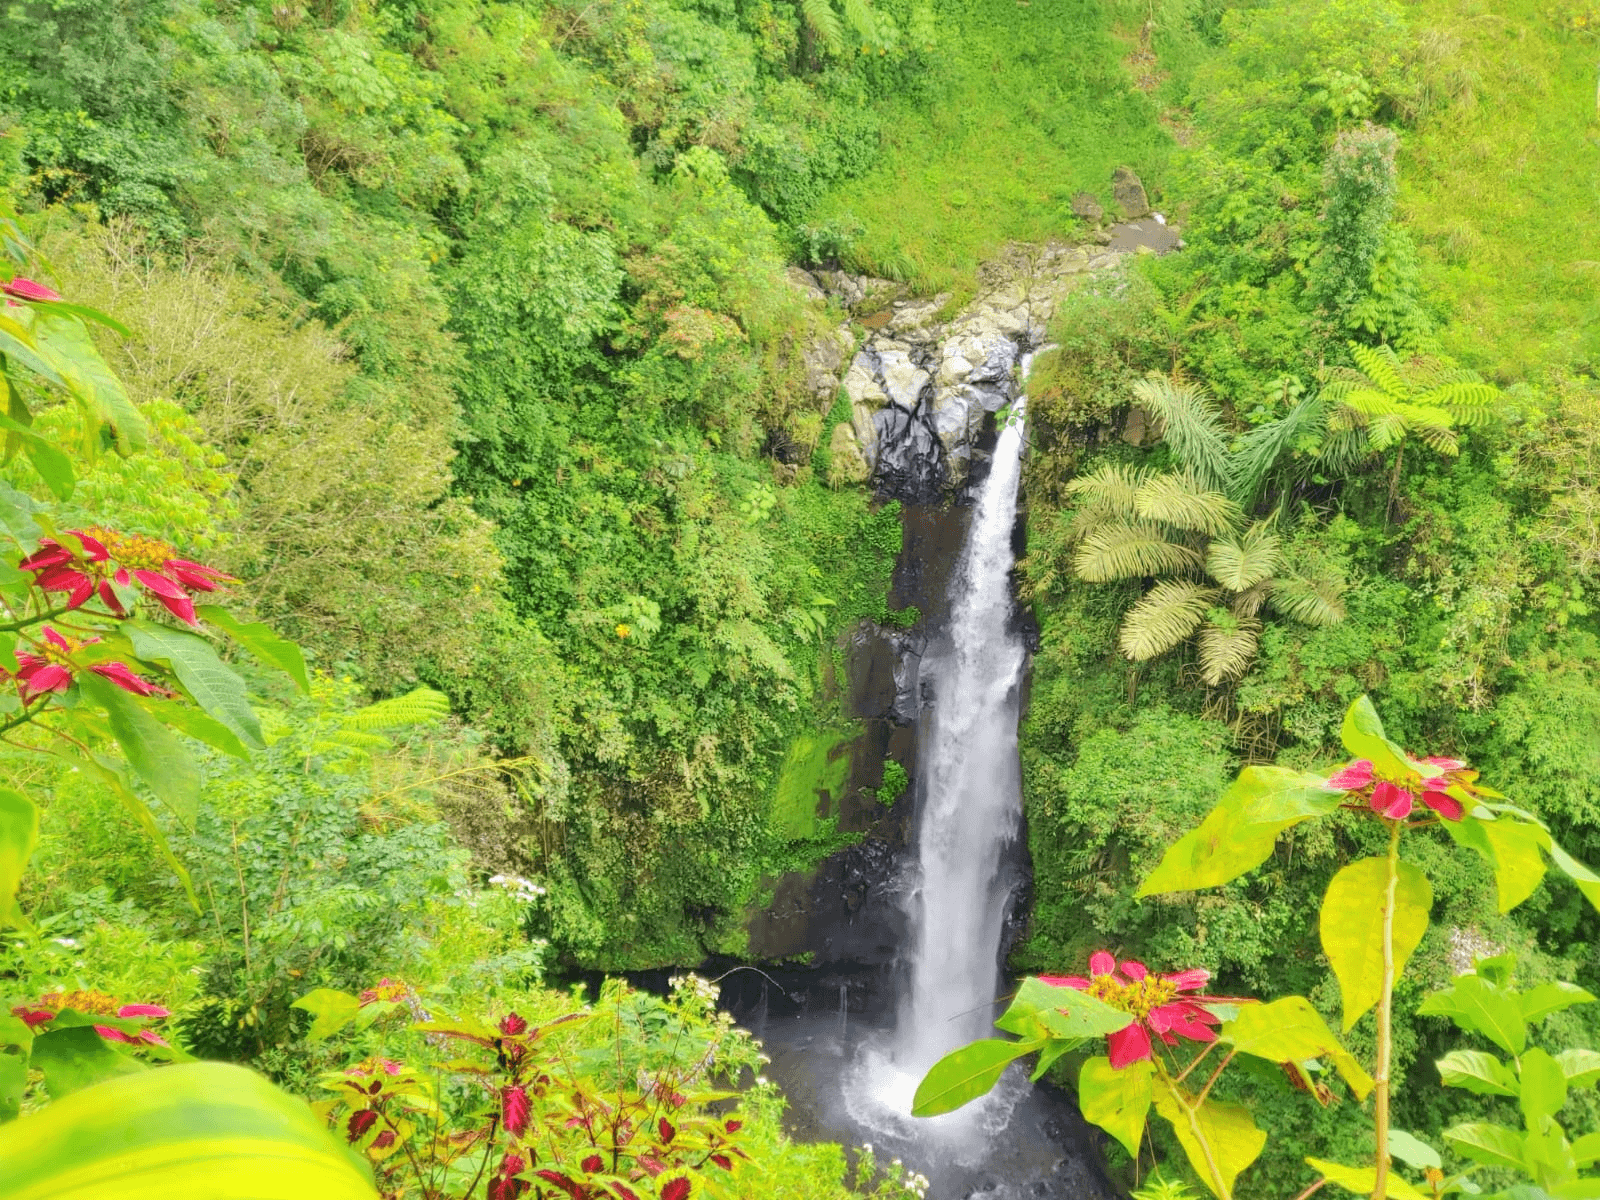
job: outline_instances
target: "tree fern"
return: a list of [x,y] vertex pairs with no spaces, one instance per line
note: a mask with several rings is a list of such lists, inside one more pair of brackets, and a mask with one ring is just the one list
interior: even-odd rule
[[1168,540],[1157,526],[1139,522],[1109,521],[1099,525],[1080,541],[1074,557],[1074,571],[1082,580],[1099,583],[1195,570],[1203,565],[1202,557],[1195,549]]
[[1216,582],[1231,592],[1243,592],[1269,579],[1277,569],[1280,559],[1280,541],[1269,522],[1261,521],[1255,523],[1241,535],[1229,535],[1212,541],[1207,549],[1206,570]]
[[801,12],[806,23],[818,40],[832,54],[841,54],[845,47],[843,28],[841,21],[830,0],[800,0]]
[[1125,613],[1119,637],[1120,648],[1127,657],[1136,661],[1143,661],[1175,648],[1192,635],[1219,594],[1217,590],[1184,580],[1162,580]]
[[1390,346],[1369,347],[1358,343],[1350,343],[1349,348],[1362,374],[1395,402],[1402,402],[1408,399],[1413,389],[1403,378],[1399,358]]
[[1203,678],[1208,685],[1214,686],[1241,677],[1254,660],[1258,649],[1261,624],[1254,618],[1234,616],[1231,612],[1206,621],[1201,628],[1198,641]]
[[882,41],[877,20],[866,0],[844,0],[844,7],[846,18],[859,37],[864,47],[881,47]]
[[1186,472],[1181,474],[1167,473],[1152,476],[1141,485],[1135,495],[1135,509],[1139,517],[1214,537],[1232,530],[1241,518],[1239,507],[1222,492],[1206,489],[1194,475]]
[[1196,475],[1207,490],[1225,491],[1227,482],[1227,439],[1215,403],[1197,385],[1175,383],[1167,377],[1152,375],[1134,384],[1134,399],[1160,422],[1163,437],[1181,464]]
[[1282,614],[1300,623],[1312,626],[1325,626],[1339,623],[1345,619],[1346,611],[1343,599],[1344,586],[1342,581],[1324,578],[1310,578],[1294,575],[1274,579],[1272,587],[1273,606]]
[[340,717],[340,725],[344,730],[363,731],[394,729],[434,723],[449,714],[449,699],[441,692],[422,686],[404,695],[376,702]]

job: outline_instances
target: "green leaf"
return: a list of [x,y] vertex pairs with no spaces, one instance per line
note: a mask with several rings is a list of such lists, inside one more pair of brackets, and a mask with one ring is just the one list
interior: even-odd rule
[[1086,1059],[1080,1070],[1078,1082],[1078,1100],[1083,1117],[1112,1135],[1134,1160],[1138,1158],[1140,1144],[1152,1099],[1154,1068],[1149,1061],[1136,1062],[1121,1070],[1114,1069],[1105,1056]]
[[1061,1057],[1075,1049],[1082,1043],[1075,1040],[1056,1039],[1049,1042],[1040,1050],[1035,1068],[1030,1076],[1030,1082],[1038,1082]]
[[1364,1100],[1374,1087],[1374,1081],[1331,1031],[1321,1016],[1304,997],[1291,996],[1266,1004],[1241,1006],[1237,1016],[1222,1027],[1219,1038],[1233,1044],[1238,1051],[1279,1063],[1300,1063],[1313,1059],[1330,1058],[1358,1100]]
[[1570,983],[1558,981],[1540,985],[1521,994],[1519,999],[1524,1021],[1532,1024],[1555,1012],[1562,1011],[1576,1004],[1595,1002],[1596,997],[1584,989]]
[[77,673],[76,678],[85,695],[93,702],[106,710],[113,735],[134,769],[157,796],[187,825],[192,825],[198,809],[201,781],[199,768],[187,749],[129,693],[90,671]]
[[[1376,1187],[1376,1167],[1351,1167],[1315,1158],[1308,1157],[1305,1161],[1320,1173],[1331,1183],[1347,1191],[1370,1196]],[[1392,1200],[1427,1200],[1427,1195],[1392,1170],[1386,1177],[1385,1196]]]
[[277,1089],[259,1075],[232,1064],[198,1063],[165,1068],[88,1087],[0,1130],[0,1194],[11,1200],[59,1200],[64,1197],[114,1197],[118,1200],[258,1200],[263,1197],[303,1197],[307,1200],[376,1200],[369,1169],[339,1142],[305,1102]]
[[109,427],[118,453],[124,456],[148,447],[148,429],[144,419],[129,397],[121,382],[96,349],[86,325],[75,318],[41,310],[34,321],[33,330],[41,355],[47,358],[77,399],[91,433],[97,437],[101,426]]
[[214,649],[203,637],[136,619],[123,624],[120,629],[130,637],[137,657],[149,662],[162,662],[169,665],[188,694],[210,715],[235,733],[244,744],[254,749],[264,749],[259,721],[249,702],[243,681],[219,659]]
[[921,1117],[935,1116],[952,1111],[992,1090],[1005,1069],[1012,1061],[1040,1048],[1040,1043],[983,1039],[953,1051],[937,1062],[920,1083],[913,1098],[912,1116]]
[[1132,1016],[1076,989],[1047,984],[1036,977],[1028,977],[1023,982],[1010,1006],[995,1023],[998,1028],[1024,1038],[1036,1040],[1045,1036],[1062,1039],[1080,1039],[1107,1034],[1122,1029],[1132,1022]]
[[1519,1094],[1520,1086],[1512,1071],[1500,1059],[1486,1052],[1470,1050],[1457,1050],[1449,1053],[1435,1063],[1444,1086],[1462,1089],[1479,1095],[1500,1095],[1514,1097]]
[[1600,1051],[1584,1048],[1572,1048],[1559,1052],[1556,1057],[1563,1070],[1569,1088],[1577,1088],[1586,1087],[1600,1080]]
[[1576,1163],[1579,1167],[1589,1165],[1600,1159],[1600,1130],[1579,1137],[1572,1143],[1571,1150]]
[[14,1120],[19,1116],[27,1081],[29,1061],[27,1054],[0,1051],[0,1124]]
[[120,765],[98,754],[85,759],[64,755],[69,761],[83,765],[107,786],[154,844],[178,878],[192,907],[198,913],[201,909],[189,872],[173,853],[163,831],[146,804],[132,789]]
[[1580,891],[1596,909],[1600,911],[1600,876],[1581,862],[1574,858],[1551,839],[1546,844],[1553,863],[1557,868],[1576,884]]
[[1266,1141],[1266,1133],[1256,1127],[1249,1111],[1240,1105],[1208,1100],[1192,1112],[1169,1087],[1154,1088],[1153,1101],[1158,1112],[1170,1122],[1195,1171],[1212,1192],[1220,1198],[1231,1196],[1236,1177],[1258,1157]]
[[1504,818],[1497,820],[1480,822],[1482,831],[1493,852],[1493,862],[1497,883],[1499,912],[1505,913],[1526,900],[1537,888],[1544,876],[1546,869],[1541,848],[1548,840],[1548,833],[1536,826]]
[[338,990],[327,988],[319,988],[294,1001],[290,1006],[311,1013],[314,1019],[306,1035],[307,1042],[321,1041],[339,1031],[355,1019],[360,1011],[360,998]]
[[[1357,861],[1343,868],[1331,882],[1319,913],[1322,945],[1340,985],[1346,1031],[1380,999],[1384,974],[1383,947],[1385,909],[1389,878],[1388,860],[1374,857]],[[1433,891],[1425,875],[1411,863],[1399,862],[1395,884],[1392,945],[1394,974],[1397,979],[1427,930]]]
[[238,758],[248,760],[249,750],[234,731],[187,702],[181,700],[148,702],[147,707],[161,722],[222,752]]
[[1341,728],[1341,741],[1354,758],[1370,760],[1380,775],[1431,774],[1432,768],[1414,761],[1399,746],[1387,739],[1380,719],[1369,697],[1363,695],[1349,706]]
[[1247,766],[1200,825],[1169,848],[1156,869],[1145,880],[1136,894],[1140,897],[1167,892],[1195,890],[1227,883],[1270,858],[1279,833],[1303,821],[1333,812],[1343,800],[1343,793],[1328,791],[1322,777],[1272,766]]
[[8,484],[0,482],[0,528],[19,543],[29,545],[38,539],[42,531],[33,516],[38,507],[37,503],[29,496],[13,488]]
[[75,475],[70,457],[52,442],[9,416],[0,416],[0,427],[8,431],[8,442],[13,438],[17,439],[40,477],[58,500],[69,500],[75,489]]
[[1445,1130],[1442,1136],[1449,1146],[1464,1157],[1486,1166],[1505,1167],[1527,1173],[1523,1136],[1518,1132],[1501,1125],[1485,1122],[1472,1122],[1457,1125]]
[[1527,1126],[1530,1131],[1542,1130],[1545,1119],[1554,1117],[1566,1102],[1568,1087],[1565,1073],[1560,1063],[1541,1048],[1534,1047],[1527,1050],[1519,1060],[1521,1088],[1520,1102]]
[[147,1070],[144,1064],[111,1048],[90,1024],[49,1030],[35,1037],[32,1050],[31,1065],[43,1071],[45,1083],[53,1099],[58,1100],[72,1092],[118,1075]]
[[288,674],[302,693],[310,693],[310,683],[302,651],[297,644],[280,636],[264,623],[242,623],[220,606],[204,605],[197,608],[197,615],[203,620],[223,630],[239,645],[264,665],[278,669]]
[[1466,1031],[1479,1033],[1510,1054],[1520,1055],[1526,1044],[1526,1031],[1519,999],[1515,993],[1495,985],[1475,974],[1457,977],[1451,989],[1431,994],[1417,1007],[1420,1015],[1447,1015]]
[[37,841],[39,818],[37,807],[24,794],[8,788],[0,788],[0,928],[4,928],[11,921],[17,889]]
[[1417,1170],[1442,1169],[1442,1161],[1438,1152],[1432,1147],[1407,1131],[1392,1128],[1389,1132],[1389,1149],[1392,1156]]

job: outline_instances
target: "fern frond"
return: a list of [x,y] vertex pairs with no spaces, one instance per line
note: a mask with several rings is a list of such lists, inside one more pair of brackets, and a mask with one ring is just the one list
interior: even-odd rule
[[1404,406],[1404,402],[1398,400],[1387,392],[1365,387],[1351,388],[1338,395],[1340,403],[1363,419],[1382,417],[1397,412]]
[[845,47],[842,23],[830,0],[800,0],[801,11],[805,21],[817,38],[831,54],[837,55],[842,53]]
[[1313,626],[1328,626],[1342,622],[1347,615],[1343,599],[1345,587],[1342,581],[1324,578],[1314,579],[1296,575],[1275,578],[1272,585],[1273,606],[1283,615],[1302,624]]
[[444,694],[428,687],[422,686],[404,695],[383,700],[342,716],[339,723],[346,730],[366,730],[390,729],[434,723],[449,714],[449,700]]
[[1346,475],[1356,470],[1367,456],[1370,450],[1362,430],[1351,428],[1347,423],[1340,427],[1333,418],[1349,410],[1340,410],[1329,417],[1328,430],[1317,452],[1317,461],[1332,475]]
[[1152,375],[1134,384],[1133,393],[1137,402],[1159,422],[1162,436],[1171,447],[1180,463],[1198,476],[1207,490],[1224,491],[1227,478],[1227,438],[1215,404],[1196,384],[1177,384],[1164,376]]
[[1459,452],[1459,442],[1453,430],[1448,427],[1430,424],[1417,427],[1418,436],[1432,449],[1439,453],[1449,456],[1456,456]]
[[1477,381],[1462,381],[1444,384],[1416,398],[1416,403],[1448,411],[1456,424],[1465,425],[1479,424],[1492,419],[1494,415],[1493,407],[1500,399],[1500,391],[1492,385]]
[[1215,537],[1231,530],[1240,522],[1241,514],[1237,504],[1222,492],[1208,489],[1191,473],[1160,473],[1148,479],[1138,490],[1134,498],[1138,517]]
[[1080,497],[1082,506],[1089,506],[1108,514],[1129,518],[1136,515],[1136,494],[1151,473],[1148,468],[1107,462],[1089,474],[1076,477],[1066,485],[1066,493]]
[[1215,581],[1230,592],[1244,592],[1272,576],[1279,564],[1281,544],[1269,521],[1258,521],[1241,535],[1220,538],[1210,543],[1207,552],[1206,569]]
[[865,45],[877,45],[880,41],[877,22],[867,0],[844,0],[844,8],[847,19]]
[[1369,347],[1356,343],[1350,343],[1350,350],[1360,369],[1375,386],[1387,393],[1395,401],[1404,402],[1410,395],[1411,389],[1404,379],[1400,361],[1390,346]]
[[1252,429],[1241,437],[1228,462],[1228,492],[1239,503],[1247,505],[1254,500],[1261,486],[1283,455],[1303,436],[1314,435],[1317,430],[1328,425],[1328,405],[1322,395],[1305,397],[1284,417]]
[[1218,595],[1216,590],[1185,580],[1165,580],[1156,584],[1154,588],[1131,607],[1125,615],[1119,638],[1119,645],[1125,656],[1135,661],[1143,661],[1176,647],[1193,633]]
[[1079,578],[1089,582],[1103,583],[1123,579],[1184,572],[1196,569],[1204,564],[1199,552],[1189,547],[1168,541],[1157,527],[1145,523],[1113,521],[1103,524],[1085,536],[1074,555],[1073,568]]
[[1261,623],[1253,618],[1235,618],[1230,616],[1224,623],[1208,619],[1201,628],[1198,640],[1203,679],[1211,687],[1242,676],[1254,660],[1258,648]]
[[1367,443],[1372,450],[1381,452],[1394,444],[1403,440],[1409,428],[1404,416],[1396,412],[1390,412],[1369,419],[1366,424]]

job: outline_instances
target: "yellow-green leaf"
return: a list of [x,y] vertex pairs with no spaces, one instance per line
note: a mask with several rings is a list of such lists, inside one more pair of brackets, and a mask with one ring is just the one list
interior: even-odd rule
[[[1351,1167],[1315,1158],[1308,1157],[1305,1161],[1332,1183],[1347,1191],[1370,1197],[1376,1185],[1376,1167]],[[1386,1177],[1385,1194],[1390,1200],[1428,1200],[1428,1195],[1391,1170]]]
[[1238,1051],[1279,1063],[1302,1062],[1313,1059],[1330,1059],[1358,1100],[1364,1100],[1374,1087],[1374,1081],[1328,1027],[1321,1016],[1304,997],[1291,996],[1266,1004],[1241,1006],[1236,1017],[1224,1025],[1220,1034],[1221,1039],[1232,1043]]
[[291,1006],[309,1012],[314,1018],[306,1036],[308,1041],[320,1041],[337,1032],[356,1018],[360,1010],[360,1002],[357,997],[336,989],[319,988],[294,1001]]
[[19,884],[37,840],[39,822],[38,809],[26,796],[12,789],[0,787],[0,928],[4,928],[11,919],[14,900]]
[[1168,1087],[1154,1088],[1153,1101],[1158,1112],[1170,1122],[1195,1171],[1218,1198],[1231,1196],[1236,1177],[1258,1157],[1266,1141],[1266,1133],[1256,1127],[1249,1111],[1240,1105],[1208,1100],[1192,1112]]
[[1059,1039],[1080,1039],[1107,1034],[1125,1028],[1133,1019],[1130,1014],[1113,1008],[1097,998],[1072,988],[1048,985],[1036,977],[1025,978],[1012,1003],[996,1022],[998,1028],[1026,1039],[1036,1039],[1047,1036]]
[[1494,854],[1499,911],[1504,914],[1524,901],[1536,890],[1546,871],[1541,848],[1549,839],[1545,831],[1536,826],[1503,818],[1498,820],[1480,822],[1481,829]]
[[[1346,1031],[1381,998],[1384,973],[1383,941],[1389,878],[1388,859],[1367,858],[1348,865],[1333,878],[1320,912],[1321,943],[1340,984],[1344,1012],[1343,1027]],[[1433,890],[1425,875],[1411,863],[1399,862],[1395,881],[1392,946],[1394,975],[1397,979],[1427,930]]]
[[919,1085],[913,1098],[912,1115],[920,1117],[934,1116],[952,1111],[992,1090],[1007,1066],[1014,1060],[1040,1048],[1042,1042],[1014,1042],[995,1039],[983,1039],[953,1051],[933,1066]]
[[1522,1134],[1506,1127],[1487,1122],[1462,1123],[1444,1130],[1442,1137],[1457,1153],[1483,1165],[1509,1168],[1522,1172],[1526,1171],[1524,1139]]
[[1351,704],[1346,713],[1341,730],[1341,739],[1347,750],[1356,758],[1370,760],[1381,774],[1432,773],[1432,769],[1411,759],[1401,748],[1387,738],[1382,723],[1369,697],[1363,695]]
[[1148,1060],[1136,1062],[1121,1070],[1114,1069],[1106,1056],[1087,1059],[1080,1070],[1078,1082],[1078,1100],[1084,1118],[1106,1130],[1123,1146],[1131,1157],[1137,1158],[1152,1098],[1153,1066]]
[[1477,1094],[1517,1097],[1519,1090],[1518,1080],[1501,1060],[1487,1052],[1472,1050],[1455,1050],[1435,1062],[1443,1085],[1458,1088]]
[[11,1200],[255,1200],[266,1197],[314,1197],[318,1200],[377,1200],[367,1167],[337,1142],[305,1102],[279,1090],[259,1075],[232,1064],[196,1063],[143,1072],[88,1087],[0,1130],[0,1194]]
[[82,671],[75,676],[86,698],[106,710],[111,730],[129,763],[154,793],[185,824],[192,825],[198,808],[201,780],[198,765],[182,743],[129,693],[91,671]]

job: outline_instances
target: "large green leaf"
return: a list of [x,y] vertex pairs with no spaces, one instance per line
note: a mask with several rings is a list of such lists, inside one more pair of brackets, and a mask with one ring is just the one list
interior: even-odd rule
[[0,1053],[0,1123],[8,1122],[18,1117],[28,1078],[29,1059],[27,1055],[8,1050]]
[[230,1064],[200,1063],[159,1069],[83,1089],[37,1113],[0,1129],[0,1194],[8,1200],[322,1200],[377,1200],[367,1168],[333,1136],[305,1102],[279,1090],[257,1074]]
[[1469,1050],[1455,1050],[1436,1061],[1443,1085],[1482,1095],[1500,1095],[1514,1097],[1519,1094],[1519,1084],[1515,1074],[1499,1059],[1488,1052]]
[[281,670],[288,674],[302,693],[310,691],[309,679],[303,655],[297,644],[278,635],[265,623],[241,623],[223,608],[215,605],[205,605],[197,607],[197,615],[203,620],[221,629],[243,648],[265,665]]
[[74,317],[38,310],[31,328],[41,355],[47,359],[78,400],[86,421],[97,440],[100,426],[109,426],[117,451],[124,456],[148,446],[147,425],[120,381],[97,351],[86,324]]
[[1266,1141],[1266,1133],[1256,1127],[1248,1109],[1236,1104],[1208,1100],[1192,1111],[1168,1087],[1156,1087],[1152,1098],[1158,1112],[1170,1122],[1195,1171],[1218,1198],[1231,1196],[1236,1177],[1258,1157]]
[[952,1111],[992,1090],[1005,1069],[1012,1061],[1040,1048],[1040,1042],[1015,1042],[996,1039],[983,1039],[953,1051],[937,1062],[920,1083],[913,1098],[912,1115],[920,1117],[935,1116]]
[[1459,1154],[1483,1165],[1509,1168],[1526,1173],[1523,1134],[1504,1126],[1486,1122],[1471,1122],[1456,1125],[1443,1131],[1444,1140]]
[[210,644],[201,636],[149,623],[141,619],[124,623],[122,629],[130,638],[137,656],[148,662],[163,662],[170,666],[187,692],[203,710],[235,733],[244,744],[254,749],[265,748],[259,721],[249,702],[243,680],[221,661]]
[[1546,844],[1554,865],[1573,882],[1596,909],[1600,911],[1600,875],[1569,854],[1551,839]]
[[80,1089],[116,1076],[146,1070],[144,1064],[113,1049],[91,1025],[83,1024],[49,1030],[34,1037],[30,1066],[43,1071],[45,1085],[53,1099],[57,1100]]
[[1586,1087],[1600,1080],[1600,1051],[1586,1048],[1572,1048],[1560,1052],[1556,1057],[1561,1066],[1566,1077],[1569,1088],[1577,1088]]
[[129,693],[92,672],[84,671],[76,676],[85,695],[93,702],[106,710],[112,732],[133,768],[157,796],[184,822],[192,825],[198,808],[201,780],[198,766],[189,751]]
[[1576,1165],[1581,1166],[1589,1165],[1600,1159],[1600,1130],[1581,1136],[1573,1141],[1571,1148]]
[[[1345,866],[1331,881],[1319,915],[1322,946],[1340,984],[1346,1031],[1380,999],[1384,975],[1383,940],[1389,877],[1388,860],[1374,856]],[[1399,862],[1395,882],[1392,944],[1394,974],[1397,979],[1427,929],[1433,893],[1426,876],[1412,864]]]
[[1441,1169],[1443,1164],[1439,1153],[1431,1146],[1407,1131],[1391,1128],[1389,1132],[1389,1149],[1393,1157],[1416,1169],[1423,1170],[1430,1168]]
[[1480,822],[1482,831],[1493,852],[1500,913],[1507,912],[1525,900],[1537,889],[1546,871],[1542,848],[1549,840],[1545,831],[1534,825],[1502,818],[1497,820]]
[[1356,758],[1371,761],[1380,775],[1431,774],[1433,769],[1410,758],[1403,749],[1387,738],[1381,721],[1369,697],[1363,695],[1351,704],[1342,723],[1341,740],[1348,751]]
[[1478,975],[1465,975],[1456,978],[1450,989],[1429,994],[1418,1007],[1419,1014],[1447,1016],[1465,1030],[1481,1034],[1509,1053],[1519,1056],[1526,1044],[1526,1030],[1520,1000],[1516,993],[1501,987]]
[[1151,1103],[1154,1068],[1149,1061],[1136,1062],[1121,1070],[1112,1067],[1108,1058],[1101,1056],[1086,1060],[1080,1070],[1078,1082],[1078,1102],[1084,1118],[1107,1131],[1136,1159]]
[[355,1019],[360,1010],[360,1001],[357,997],[336,989],[319,988],[294,1001],[290,1007],[303,1009],[313,1016],[313,1022],[306,1035],[308,1041],[320,1041],[337,1032]]
[[1321,1016],[1304,997],[1291,996],[1266,1004],[1241,1006],[1237,1015],[1222,1027],[1220,1038],[1232,1043],[1238,1051],[1279,1063],[1299,1063],[1314,1059],[1330,1059],[1358,1099],[1363,1101],[1374,1087],[1374,1081],[1331,1031]]
[[1036,1040],[1045,1036],[1061,1039],[1080,1039],[1107,1034],[1122,1029],[1132,1022],[1132,1016],[1076,989],[1047,984],[1035,977],[1025,979],[1012,1003],[996,1022],[996,1027],[1026,1039]]
[[1520,994],[1519,1003],[1524,1021],[1532,1024],[1555,1012],[1562,1011],[1574,1005],[1595,1002],[1595,996],[1586,990],[1573,984],[1561,981],[1555,981],[1538,986]]
[[[1351,1167],[1316,1158],[1308,1157],[1305,1161],[1330,1182],[1344,1190],[1361,1195],[1371,1196],[1376,1186],[1376,1167]],[[1421,1191],[1391,1169],[1386,1177],[1385,1196],[1390,1200],[1427,1200],[1428,1194]]]
[[9,788],[0,788],[0,929],[12,922],[14,900],[21,879],[37,840],[39,821],[38,811],[34,803],[21,793]]
[[53,494],[61,501],[72,498],[76,481],[72,462],[69,456],[52,442],[25,425],[8,416],[0,415],[0,428],[7,430],[8,440],[16,439],[39,475]]
[[169,701],[153,701],[148,703],[149,710],[163,724],[231,756],[248,760],[250,751],[234,731],[185,700],[176,699]]
[[189,871],[174,855],[161,827],[143,799],[133,791],[122,765],[103,755],[97,753],[86,759],[68,759],[76,764],[80,764],[104,783],[155,846],[179,880],[191,905],[198,914],[201,910]]
[[1564,1070],[1558,1061],[1541,1048],[1531,1047],[1519,1059],[1520,1101],[1526,1124],[1530,1130],[1541,1130],[1544,1120],[1554,1117],[1566,1102],[1568,1087]]
[[1279,833],[1303,821],[1336,811],[1344,794],[1327,790],[1323,777],[1272,766],[1251,766],[1242,771],[1201,825],[1170,847],[1155,870],[1145,880],[1136,894],[1140,896],[1220,886],[1261,864],[1271,855]]

